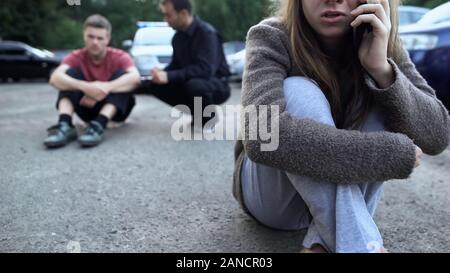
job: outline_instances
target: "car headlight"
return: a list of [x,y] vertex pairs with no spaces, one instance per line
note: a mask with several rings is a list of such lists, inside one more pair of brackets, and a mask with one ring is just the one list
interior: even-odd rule
[[438,36],[431,34],[404,34],[400,36],[404,46],[407,50],[426,50],[433,49],[437,46],[438,42]]

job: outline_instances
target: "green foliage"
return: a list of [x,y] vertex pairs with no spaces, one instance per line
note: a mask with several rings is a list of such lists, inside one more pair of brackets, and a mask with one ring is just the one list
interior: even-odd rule
[[81,35],[80,29],[82,29],[82,23],[67,17],[62,17],[58,22],[52,29],[52,31],[44,32],[44,38],[43,43],[46,48],[56,49],[57,48],[79,48],[83,46],[82,33]]
[[[140,20],[162,21],[162,15],[159,10],[159,0],[81,0],[81,6],[69,6],[65,0],[3,0],[0,9],[0,37],[4,39],[23,41],[35,46],[53,49],[75,48],[82,46],[82,24],[86,17],[95,13],[102,14],[110,20],[113,27],[112,46],[120,46],[123,40],[132,39],[136,29],[136,22]],[[244,40],[249,27],[257,23],[264,17],[269,15],[270,0],[193,0],[196,14],[216,27],[220,32],[225,40]]]
[[[0,11],[0,37],[4,39],[22,41],[38,47],[53,49],[70,49],[82,46],[82,26],[85,19],[90,15],[96,13],[102,14],[110,20],[113,27],[112,46],[120,47],[122,40],[132,39],[136,29],[136,22],[140,20],[163,21],[158,5],[160,0],[81,0],[81,6],[69,6],[65,0],[1,0]],[[216,27],[220,32],[226,41],[235,40],[244,40],[249,27],[256,24],[262,19],[270,14],[270,5],[273,0],[193,0],[196,14]]]
[[141,20],[161,20],[161,15],[158,8],[159,0],[81,0],[81,6],[69,6],[65,0],[2,0],[0,7],[0,37],[5,40],[15,40],[25,42],[34,46],[55,49],[74,48],[82,46],[82,25],[85,19],[91,14],[98,13],[107,17],[111,22],[113,29],[112,46],[120,46],[122,40],[132,39],[136,29],[136,21]]
[[[136,22],[140,20],[162,21],[162,15],[159,10],[159,0],[81,0],[81,6],[69,6],[66,0],[1,0],[0,11],[0,38],[22,41],[38,47],[53,49],[75,48],[82,46],[82,24],[86,17],[95,13],[102,14],[112,22],[113,30],[112,45],[118,48],[123,40],[132,39],[136,29]],[[277,1],[269,0],[193,0],[194,10],[201,18],[209,22],[217,28],[226,41],[235,40],[244,40],[249,27],[256,24],[265,17],[270,16],[272,4]],[[442,0],[403,0],[403,4],[429,7],[431,8],[448,1]]]
[[90,15],[95,14],[100,14],[106,17],[111,23],[113,28],[112,37],[112,46],[120,46],[122,41],[128,39],[132,39],[136,30],[136,22],[140,20],[162,21],[162,16],[158,9],[159,0],[135,0],[131,1],[117,0],[81,0],[83,4],[79,7],[64,7],[65,15],[81,23]]
[[43,35],[44,29],[38,27],[38,26],[49,27],[54,25],[58,20],[58,14],[56,10],[57,5],[57,1],[37,0],[32,1],[24,0],[2,0],[2,4],[0,6],[0,37],[6,39],[17,40],[39,45],[44,43],[44,39]]
[[[38,47],[43,47],[53,49],[76,48],[82,46],[82,25],[85,18],[94,13],[102,14],[110,20],[113,27],[112,45],[118,48],[123,40],[132,39],[136,29],[136,22],[140,20],[163,21],[162,15],[159,10],[159,0],[81,0],[81,6],[69,6],[65,0],[1,0],[0,11],[0,37],[4,39],[22,41]],[[257,23],[264,17],[269,15],[269,6],[272,0],[193,0],[196,14],[216,27],[221,33],[225,40],[244,40],[249,27]]]
[[195,0],[194,5],[196,14],[197,14],[203,19],[209,22],[217,28],[224,38],[226,40],[244,40],[249,28],[271,14],[271,7],[272,1],[268,0],[246,0]]

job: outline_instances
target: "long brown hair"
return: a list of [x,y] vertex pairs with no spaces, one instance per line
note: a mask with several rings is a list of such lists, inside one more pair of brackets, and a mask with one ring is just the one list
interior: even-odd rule
[[[337,128],[354,129],[359,128],[365,121],[372,105],[373,99],[369,91],[364,83],[364,70],[360,63],[358,56],[358,51],[353,42],[353,31],[349,32],[348,42],[345,46],[344,53],[338,64],[338,69],[329,69],[336,66],[335,61],[324,53],[314,31],[307,21],[303,11],[301,0],[283,0],[278,12],[278,16],[287,29],[290,40],[294,62],[304,75],[316,81],[330,103],[333,116]],[[391,11],[390,17],[392,26],[389,39],[388,56],[396,62],[400,55],[400,43],[398,37],[398,7],[400,0],[389,0]]]

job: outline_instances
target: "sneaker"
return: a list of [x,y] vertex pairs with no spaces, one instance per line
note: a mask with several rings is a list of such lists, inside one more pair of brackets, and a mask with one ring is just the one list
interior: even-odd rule
[[103,139],[104,129],[101,124],[95,121],[91,121],[89,125],[84,131],[82,135],[80,136],[78,140],[82,147],[93,147],[99,145],[102,141]]
[[48,132],[48,137],[45,139],[44,144],[47,148],[57,148],[65,146],[69,143],[76,140],[77,138],[77,133],[75,127],[74,127],[70,125],[66,122],[61,122],[56,125],[51,127],[47,130]]

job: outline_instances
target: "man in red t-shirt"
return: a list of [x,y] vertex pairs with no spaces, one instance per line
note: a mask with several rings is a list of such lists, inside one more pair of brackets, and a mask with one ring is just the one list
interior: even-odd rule
[[50,128],[48,138],[43,142],[47,147],[52,148],[61,147],[77,139],[77,134],[72,122],[73,113],[77,114],[80,118],[89,124],[78,140],[83,147],[90,147],[98,145],[103,140],[103,134],[109,121],[124,122],[130,114],[135,104],[133,92],[140,84],[140,77],[131,57],[124,51],[108,47],[111,35],[111,25],[107,19],[100,15],[92,15],[84,23],[84,38],[85,48],[74,51],[63,60],[61,65],[55,70],[50,79],[50,84],[60,90],[57,105],[60,116],[58,124]]

